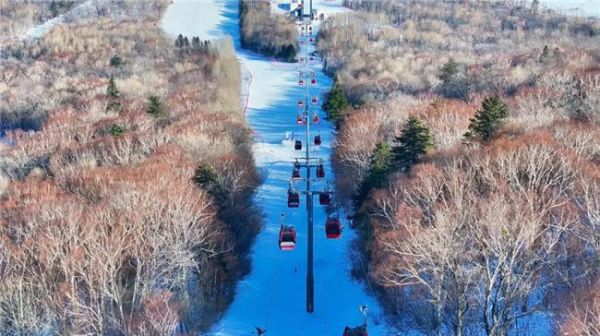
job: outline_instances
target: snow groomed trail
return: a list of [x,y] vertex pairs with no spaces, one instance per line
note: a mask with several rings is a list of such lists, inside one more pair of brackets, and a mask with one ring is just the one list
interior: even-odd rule
[[[237,0],[176,0],[168,9],[163,22],[164,30],[172,35],[198,36],[202,39],[217,39],[229,36],[233,39],[241,66],[250,74],[242,85],[248,88],[246,118],[257,136],[253,149],[257,165],[264,173],[266,179],[255,195],[255,201],[263,210],[265,217],[264,227],[257,237],[251,252],[252,270],[238,285],[235,298],[223,317],[208,334],[218,336],[253,335],[256,326],[267,329],[267,335],[277,336],[312,335],[341,335],[345,326],[355,326],[362,323],[359,305],[368,305],[369,335],[387,335],[382,319],[382,313],[375,299],[369,295],[364,285],[351,278],[350,244],[356,235],[349,229],[344,230],[341,240],[326,240],[324,227],[326,216],[325,209],[315,201],[314,236],[315,312],[309,315],[305,310],[306,251],[306,212],[304,195],[299,209],[287,209],[287,185],[291,174],[293,158],[304,154],[294,151],[292,139],[286,139],[286,133],[296,133],[304,141],[304,126],[296,125],[297,101],[305,97],[305,88],[298,86],[299,64],[280,63],[241,49],[239,41],[238,4]],[[334,138],[331,125],[323,119],[324,115],[320,108],[323,93],[331,86],[331,80],[321,70],[318,60],[314,65],[318,84],[310,87],[310,95],[319,96],[318,111],[322,121],[317,125],[311,125],[311,138],[319,132],[324,144],[312,152],[313,156],[329,159]],[[291,251],[279,251],[278,238],[281,212],[286,214],[286,223],[295,225],[298,234],[296,250]],[[314,0],[314,7],[327,16],[343,9],[337,0]],[[332,178],[331,164],[326,162],[326,177]],[[312,23],[316,34],[320,21]]]

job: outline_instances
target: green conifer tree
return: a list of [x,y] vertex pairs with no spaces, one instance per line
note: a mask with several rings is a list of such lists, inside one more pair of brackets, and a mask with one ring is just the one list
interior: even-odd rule
[[109,130],[109,133],[113,136],[117,137],[122,135],[125,133],[125,129],[122,127],[116,124],[112,124]]
[[394,155],[394,160],[397,166],[401,169],[409,171],[415,163],[416,164],[423,154],[426,154],[433,146],[433,137],[429,129],[423,124],[421,120],[414,116],[410,116],[405,124],[400,136],[395,139],[395,146],[393,151]]
[[223,187],[221,182],[218,176],[212,167],[206,164],[200,164],[196,169],[192,180],[196,185],[205,190],[213,197],[218,206],[222,206],[226,202],[228,195],[227,190]]
[[117,88],[113,77],[111,76],[109,80],[109,83],[107,89],[107,95],[109,99],[109,101],[107,107],[107,111],[113,111],[120,112],[122,107],[120,101],[120,94]]
[[328,117],[332,120],[338,120],[341,116],[343,110],[349,107],[349,103],[336,77],[331,90],[327,96],[325,103],[323,105],[323,109],[328,113]]
[[470,123],[468,127],[468,131],[464,135],[467,140],[476,140],[482,142],[487,142],[491,140],[502,125],[505,119],[508,115],[508,108],[497,95],[493,97],[485,98],[482,103],[482,108],[477,111],[474,117],[470,119]]
[[109,80],[109,83],[107,89],[107,96],[111,98],[119,98],[120,94],[117,88],[113,77],[111,76]]
[[51,15],[52,18],[57,17],[60,13],[59,14],[59,9],[57,4],[56,1],[53,0],[50,4],[49,8]]
[[385,143],[378,143],[371,156],[371,161],[368,173],[367,174],[361,183],[354,198],[356,208],[359,208],[362,203],[367,197],[370,191],[377,188],[382,188],[386,185],[388,176],[391,171],[393,160],[393,153],[390,145],[384,142]]
[[148,102],[146,112],[154,116],[159,116],[163,114],[163,107],[159,97],[154,95],[149,97],[148,98]]
[[461,76],[460,73],[459,65],[451,58],[440,70],[438,77],[442,82],[440,87],[442,95],[448,98],[463,99],[467,96],[468,92],[468,84],[464,76]]
[[110,65],[115,68],[120,66],[124,64],[124,62],[122,58],[118,55],[115,55],[111,57],[110,61]]
[[440,70],[438,77],[443,83],[444,84],[449,84],[453,81],[454,81],[459,72],[458,65],[455,61],[451,58]]

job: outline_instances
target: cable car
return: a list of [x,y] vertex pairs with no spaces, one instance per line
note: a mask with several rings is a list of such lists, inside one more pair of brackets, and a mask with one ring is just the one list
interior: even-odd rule
[[312,37],[310,37],[309,40],[310,43],[314,43],[314,38]]
[[300,108],[302,108],[304,105],[303,100],[298,100],[297,106]]
[[300,204],[300,198],[299,193],[291,188],[288,191],[288,208],[298,208]]
[[338,239],[341,237],[342,229],[341,225],[338,218],[336,217],[328,217],[326,221],[325,227],[326,235],[327,239]]
[[320,119],[318,115],[318,114],[315,113],[313,116],[313,119],[312,120],[314,124],[315,124],[319,123]]
[[316,79],[314,78],[311,79],[311,84],[314,85],[317,83]]
[[312,104],[316,105],[318,102],[318,98],[317,96],[313,96],[311,100]]
[[311,61],[309,62],[314,62],[315,58],[312,56],[310,56],[309,60]]
[[300,179],[301,175],[300,172],[300,167],[299,163],[296,162],[294,165],[292,173],[292,179]]
[[279,248],[284,251],[288,250],[292,250],[295,248],[296,244],[296,232],[295,227],[282,225],[280,228],[279,237]]
[[300,115],[298,115],[296,121],[296,122],[298,125],[302,125],[304,122],[304,118]]
[[312,26],[308,26],[308,30],[311,31],[312,31]]
[[304,86],[304,80],[302,79],[300,79],[298,83],[299,86]]
[[299,59],[299,62],[303,64],[305,61],[305,57],[304,59],[303,57]]
[[343,336],[368,336],[366,325],[362,325],[364,326],[354,327],[356,328],[351,328],[347,326],[345,327]]
[[319,194],[319,204],[322,205],[329,205],[331,202],[331,193],[328,191],[321,191]]
[[314,140],[314,145],[316,146],[320,146],[321,144],[321,139],[320,135],[315,135]]
[[324,178],[325,174],[325,172],[324,167],[322,163],[321,163],[317,166],[316,171],[317,178]]
[[301,140],[295,140],[295,142],[294,146],[295,150],[302,150],[302,144]]

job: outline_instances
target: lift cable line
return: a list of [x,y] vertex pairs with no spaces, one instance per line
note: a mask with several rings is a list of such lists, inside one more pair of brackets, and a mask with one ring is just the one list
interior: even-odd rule
[[[298,86],[303,87],[305,92],[303,99],[298,99],[296,105],[298,110],[295,124],[305,127],[304,145],[301,139],[302,135],[292,135],[294,151],[304,151],[304,156],[293,158],[291,175],[289,182],[287,204],[289,209],[300,208],[300,194],[306,195],[307,230],[306,311],[313,314],[315,308],[314,243],[314,196],[318,194],[319,204],[323,206],[332,206],[332,190],[329,183],[325,179],[325,173],[324,158],[311,156],[311,147],[318,148],[322,143],[320,132],[315,132],[314,139],[311,143],[311,125],[319,124],[320,120],[317,109],[311,117],[311,106],[316,106],[319,100],[317,95],[311,96],[310,87],[317,85],[316,71],[310,67],[316,60],[316,54],[313,52],[309,54],[309,46],[316,42],[313,35],[312,14],[309,21],[305,20],[306,16],[301,16],[299,47],[304,49],[304,53],[300,52],[299,61],[299,73]],[[325,224],[325,235],[327,239],[339,239],[342,233],[339,206],[335,205],[333,211],[327,213]],[[279,246],[282,251],[293,250],[296,246],[296,231],[293,225],[285,225],[282,218],[279,239]],[[363,315],[363,322],[359,327],[351,328],[347,326],[344,331],[345,336],[359,335],[366,336],[366,306],[360,306],[360,311]],[[313,190],[313,183],[325,181],[325,186],[320,190]],[[302,181],[306,183],[304,191],[298,188]],[[325,317],[325,328],[329,329],[327,317]],[[311,172],[314,167],[315,173],[314,179]],[[304,177],[302,173],[303,167],[305,172]]]

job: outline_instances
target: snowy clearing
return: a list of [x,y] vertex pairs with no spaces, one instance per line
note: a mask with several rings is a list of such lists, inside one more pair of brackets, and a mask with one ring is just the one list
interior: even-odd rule
[[[297,86],[299,64],[279,63],[241,49],[239,43],[237,1],[217,0],[212,1],[177,1],[168,8],[163,25],[166,32],[172,35],[198,36],[202,39],[213,39],[231,36],[235,43],[238,56],[243,68],[251,74],[252,82],[249,88],[247,118],[255,133],[256,142],[253,148],[258,167],[265,171],[265,182],[256,192],[255,201],[262,206],[265,217],[264,228],[257,237],[251,253],[252,271],[238,284],[236,297],[220,322],[212,328],[211,335],[251,335],[255,327],[267,328],[267,335],[340,335],[346,325],[355,326],[361,323],[359,306],[365,304],[369,307],[369,332],[373,335],[389,335],[382,321],[382,312],[375,299],[371,297],[363,284],[350,277],[350,243],[356,236],[349,228],[344,231],[341,240],[327,240],[324,233],[325,210],[315,202],[315,313],[305,313],[306,244],[306,221],[305,198],[301,199],[301,207],[290,212],[286,207],[286,192],[292,168],[290,160],[300,154],[294,151],[291,140],[286,138],[286,134],[303,134],[304,127],[296,126],[297,100],[303,98],[305,88]],[[281,252],[277,243],[281,212],[287,213],[286,223],[295,225],[298,232],[298,244],[295,250]],[[312,155],[328,159],[333,138],[331,125],[324,120],[313,129],[322,136],[323,145]],[[320,71],[321,66],[316,63],[317,85],[311,87],[311,95],[318,95],[321,102],[323,92],[331,86],[331,79]],[[339,6],[341,1],[314,1],[314,7],[327,14],[345,10]],[[327,163],[326,174],[331,179],[332,167]],[[321,118],[325,115],[317,106]],[[318,29],[318,20],[313,27]]]

